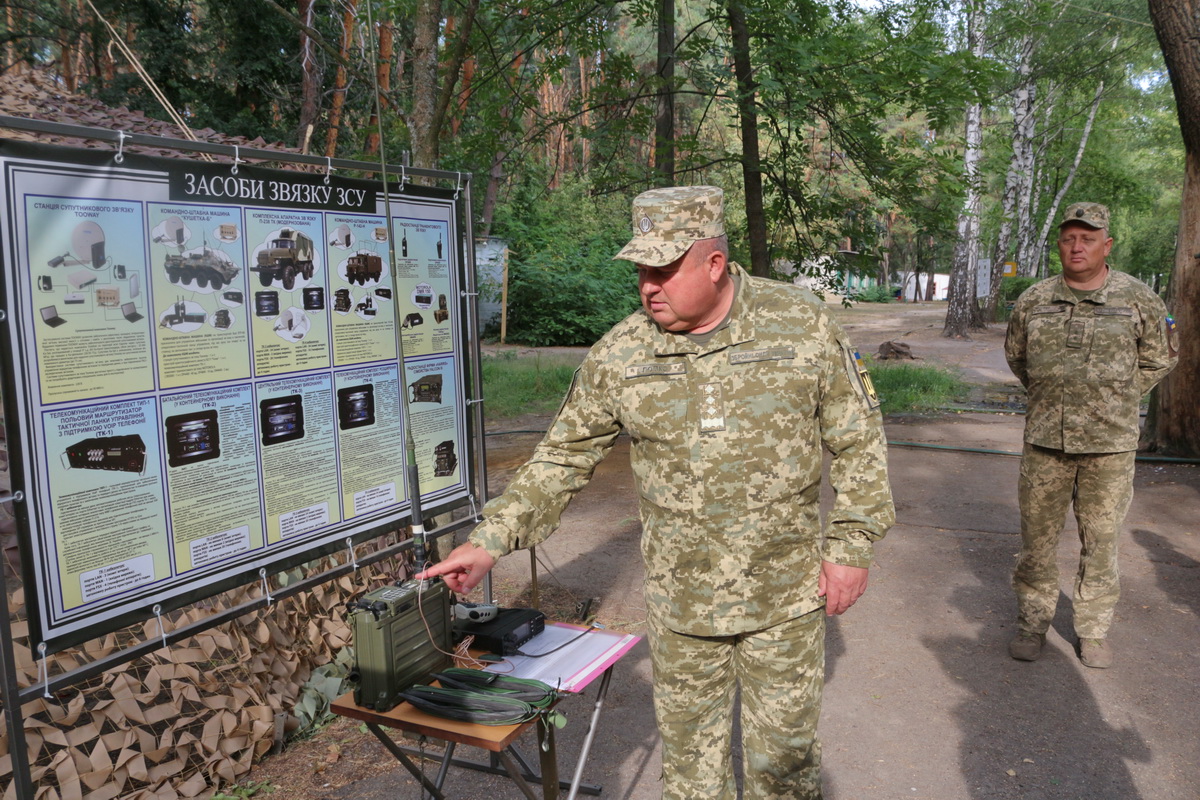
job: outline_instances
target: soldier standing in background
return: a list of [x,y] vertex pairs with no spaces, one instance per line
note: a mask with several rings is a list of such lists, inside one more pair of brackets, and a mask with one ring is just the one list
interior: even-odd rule
[[1018,602],[1018,633],[1008,648],[1013,659],[1033,661],[1040,655],[1058,598],[1057,548],[1067,509],[1073,502],[1082,547],[1073,598],[1074,622],[1082,664],[1107,669],[1114,658],[1107,636],[1119,594],[1118,537],[1132,497],[1141,398],[1177,364],[1177,333],[1161,299],[1147,286],[1129,275],[1110,269],[1105,260],[1112,248],[1107,207],[1092,202],[1069,205],[1059,226],[1058,244],[1063,273],[1032,286],[1018,298],[1010,318],[1005,347],[1008,364],[1029,392],[1019,484],[1022,547],[1012,579]]
[[[501,496],[486,505],[483,522],[463,545],[423,575],[441,575],[456,593],[472,590],[501,555],[540,543],[554,531],[571,497],[583,487],[621,432],[629,433],[643,529],[648,635],[654,673],[656,717],[663,742],[664,798],[736,798],[731,751],[734,692],[741,685],[745,797],[800,800],[820,798],[820,747],[815,735],[823,685],[825,615],[842,614],[864,593],[874,544],[894,522],[878,399],[855,353],[821,301],[800,287],[750,276],[729,260],[720,188],[676,187],[645,192],[633,201],[634,238],[615,258],[636,262],[643,309],[615,326],[591,349],[547,435]],[[833,452],[830,479],[837,496],[822,533],[818,508],[823,446]]]

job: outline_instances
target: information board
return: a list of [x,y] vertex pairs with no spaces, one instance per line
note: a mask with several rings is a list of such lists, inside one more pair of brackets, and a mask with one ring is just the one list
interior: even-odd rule
[[93,637],[97,629],[148,617],[153,606],[169,609],[347,545],[406,520],[410,509],[405,482],[405,407],[411,415],[423,508],[443,507],[468,495],[472,476],[466,432],[461,236],[454,192],[406,186],[384,200],[382,183],[192,160],[113,155],[0,141],[0,190],[3,202],[4,403],[16,511],[22,534],[32,641],[54,651]]

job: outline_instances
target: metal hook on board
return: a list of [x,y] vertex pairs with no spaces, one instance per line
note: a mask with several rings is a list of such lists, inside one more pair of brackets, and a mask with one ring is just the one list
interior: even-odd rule
[[403,192],[405,189],[405,185],[407,181],[407,177],[406,172],[405,165],[401,164],[400,167],[400,183],[399,192]]
[[456,186],[454,194],[454,199],[457,200],[459,196],[461,189],[461,170],[455,173],[457,174],[456,182]]
[[115,163],[120,164],[124,162],[124,154],[123,152],[124,142],[129,135],[122,130],[118,132],[118,150],[114,158]]
[[234,153],[234,157],[231,172],[233,175],[237,175],[239,170],[239,164],[244,162],[240,159],[239,152],[239,145],[233,145]]
[[45,642],[37,644],[37,649],[40,657],[39,662],[39,680],[43,685],[43,698],[53,699],[48,690],[48,666],[46,652],[47,648]]
[[270,593],[266,570],[265,567],[260,567],[258,572],[262,582],[263,590],[268,606],[274,603],[274,599]]
[[327,165],[324,177],[324,184],[328,185],[330,181],[331,174],[333,170],[331,163],[331,157],[326,156]]
[[359,565],[356,559],[355,549],[354,549],[352,537],[347,537],[345,540],[349,553],[349,563],[356,572],[359,568]]
[[161,615],[162,609],[160,604],[155,604],[152,608],[152,612],[155,614],[159,628],[161,641],[164,648],[168,647],[165,632],[165,626]]

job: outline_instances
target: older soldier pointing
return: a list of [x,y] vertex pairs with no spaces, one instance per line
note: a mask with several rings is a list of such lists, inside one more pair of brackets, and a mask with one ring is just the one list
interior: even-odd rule
[[[503,493],[484,508],[484,521],[463,545],[425,575],[443,575],[451,590],[469,592],[502,554],[540,543],[555,530],[571,497],[583,487],[620,432],[628,433],[642,520],[648,635],[652,658],[656,715],[663,742],[664,798],[736,798],[731,749],[735,688],[740,685],[746,798],[820,798],[820,748],[815,734],[823,684],[825,614],[842,614],[865,592],[873,545],[894,522],[878,401],[854,350],[820,301],[800,287],[752,277],[728,258],[721,189],[701,186],[651,190],[633,200],[633,238],[615,257],[636,263],[642,309],[615,326],[590,350],[545,438]],[[824,448],[832,452],[830,479],[837,498],[822,528],[818,507]]]

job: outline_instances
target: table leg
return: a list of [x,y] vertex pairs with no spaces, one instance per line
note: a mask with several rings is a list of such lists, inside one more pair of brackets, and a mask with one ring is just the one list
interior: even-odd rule
[[546,714],[542,714],[537,717],[537,733],[540,765],[544,800],[551,800],[559,796],[559,786],[554,724],[548,722]]
[[511,778],[528,800],[538,800],[529,784],[522,775],[520,770],[508,752],[501,752],[497,755]]
[[376,724],[367,721],[367,727],[393,755],[418,781],[434,800],[446,800],[439,786],[429,780],[408,758],[401,748]]
[[[581,787],[583,772],[592,744],[603,705],[609,687],[614,665],[609,667],[604,671],[587,732],[570,787],[570,791],[567,800],[575,800]],[[597,787],[596,794],[600,794]]]

